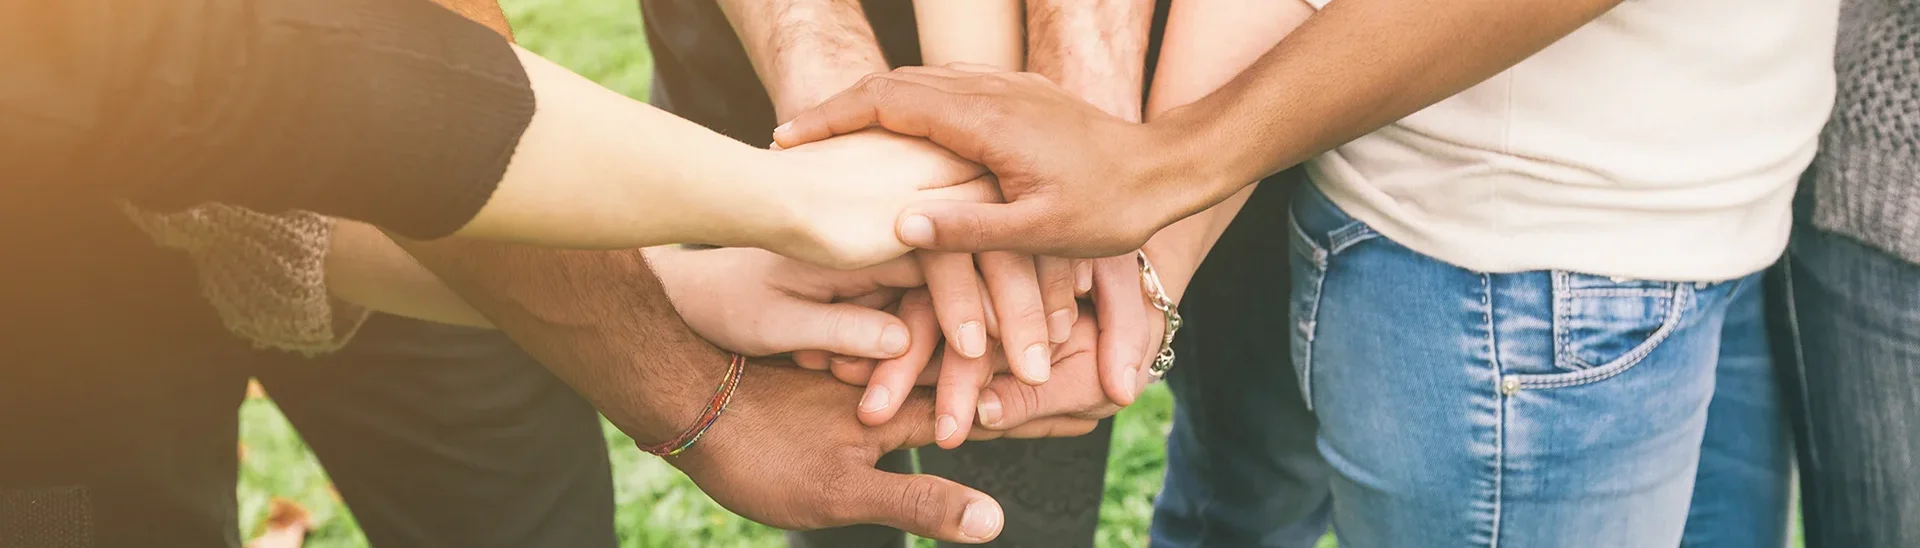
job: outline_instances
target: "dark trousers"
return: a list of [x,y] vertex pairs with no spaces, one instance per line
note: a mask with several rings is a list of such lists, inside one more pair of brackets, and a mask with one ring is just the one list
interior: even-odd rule
[[190,266],[178,252],[157,249],[103,204],[0,206],[0,293],[0,545],[9,548],[240,546],[237,512],[238,414],[250,375],[257,377],[318,456],[370,542],[377,546],[614,546],[612,486],[605,446],[595,413],[583,400],[497,333],[382,317],[374,318],[345,351],[315,360],[252,348],[228,334],[199,296]]
[[1920,546],[1920,414],[1920,267],[1844,236],[1819,230],[1811,225],[1812,188],[1802,186],[1791,245],[1772,282],[1780,303],[1775,341],[1780,341],[1789,411],[1797,439],[1806,547],[1812,548],[1887,548]]

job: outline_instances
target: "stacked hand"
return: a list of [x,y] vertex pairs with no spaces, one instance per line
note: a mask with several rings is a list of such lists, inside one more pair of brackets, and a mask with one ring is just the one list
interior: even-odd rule
[[[1011,366],[1014,377],[1038,385],[1048,380],[1053,346],[1065,341],[1081,312],[1075,297],[1092,293],[1101,323],[1100,362],[1112,401],[1131,403],[1133,395],[1127,375],[1153,349],[1135,265],[1130,255],[1090,261],[991,251],[976,254],[922,251],[915,253],[927,288],[933,323],[947,344],[939,345],[945,379],[939,398],[936,430],[941,445],[951,447],[963,441],[975,409],[974,394],[990,380],[989,351]],[[801,248],[768,246],[806,261],[840,267],[869,264],[908,250],[891,230],[892,222],[910,207],[930,203],[999,201],[997,182],[978,166],[926,141],[881,130],[866,130],[776,152],[793,160],[801,176],[790,193]],[[780,350],[795,350],[794,361],[817,370],[836,362],[872,365],[874,360],[891,359],[889,369],[921,367],[900,358],[900,348],[845,350],[845,340],[830,340],[821,345],[784,344]],[[872,387],[862,416],[883,421],[905,396],[905,385],[889,381]],[[896,294],[820,295],[882,309],[914,309],[921,304],[894,301]],[[770,353],[767,347],[736,345],[710,321],[693,323],[716,342],[755,356]],[[838,328],[846,312],[827,317],[835,327],[865,340],[877,340],[874,320],[862,320],[868,327]],[[799,333],[747,337],[778,337],[795,344]],[[830,324],[815,322],[797,332],[812,332]],[[772,319],[761,327],[787,322],[790,318]],[[708,311],[687,311],[689,315],[711,315]]]
[[[1050,379],[1037,387],[1008,374],[1010,363],[995,353],[984,353],[982,384],[949,384],[956,371],[940,336],[928,289],[898,290],[922,282],[915,262],[902,259],[862,270],[838,271],[812,266],[756,249],[655,249],[648,257],[683,317],[702,336],[740,353],[765,354],[812,348],[883,361],[841,361],[830,366],[838,380],[776,362],[755,362],[744,378],[725,415],[693,450],[668,459],[726,508],[757,521],[788,529],[809,529],[856,523],[880,523],[927,537],[959,542],[985,542],[996,536],[1005,519],[998,504],[984,494],[936,476],[885,474],[873,466],[887,451],[949,440],[1082,435],[1121,407],[1103,392],[1096,366],[1098,327],[1086,305],[1077,303],[1075,321],[1063,343],[1051,349]],[[934,416],[935,402],[923,387],[940,379],[942,391],[965,395],[967,416],[972,417],[977,397],[981,429],[942,433]],[[849,411],[884,385],[893,391],[883,414]],[[909,331],[907,350],[889,347],[895,327]],[[1138,374],[1127,388],[1129,402],[1148,381]]]
[[[1161,319],[1143,295],[1131,229],[1043,226],[1031,203],[1041,197],[1122,224],[1137,223],[1141,242],[1162,222],[1155,216],[1108,208],[1110,196],[1085,184],[1077,188],[1095,195],[1063,199],[1040,174],[1073,166],[1100,178],[1097,155],[1068,149],[1069,156],[1022,172],[1020,161],[1049,162],[1007,146],[984,145],[992,136],[965,134],[928,141],[873,129],[867,121],[838,131],[801,130],[809,139],[791,139],[793,127],[781,135],[788,148],[772,154],[795,158],[791,239],[767,247],[799,261],[752,249],[659,252],[650,255],[679,312],[700,335],[732,351],[759,356],[788,353],[802,368],[832,371],[833,376],[755,364],[726,416],[696,449],[671,460],[729,509],[770,525],[803,529],[851,523],[881,523],[936,538],[966,542],[988,541],[1003,521],[998,506],[984,495],[940,478],[883,474],[872,465],[886,451],[931,443],[950,448],[970,439],[1080,435],[1136,398],[1151,378],[1144,370],[1160,340]],[[1122,237],[1087,245],[1077,230]],[[997,180],[963,157],[981,161],[1006,179]],[[744,467],[764,472],[747,476],[726,472]],[[1025,253],[1047,253],[1088,259],[1063,259]],[[772,445],[754,443],[773,437],[788,441]]]
[[[927,279],[914,261],[903,259],[860,270],[837,271],[809,265],[757,249],[650,249],[649,258],[681,315],[696,332],[726,349],[758,357],[791,352],[807,369],[829,369],[844,382],[868,386],[857,407],[860,422],[877,427],[905,414],[907,421],[929,428],[933,441],[950,448],[969,438],[975,421],[991,429],[1018,426],[1029,416],[1048,416],[1065,411],[1112,410],[1131,402],[1150,379],[1143,372],[1145,351],[1133,350],[1116,374],[1106,374],[1104,341],[1115,338],[1111,329],[1101,329],[1087,306],[1074,300],[1074,323],[1058,345],[1048,343],[1047,382],[1038,384],[1008,372],[1018,370],[1006,354],[987,352],[967,358],[941,335],[937,301],[928,287],[913,288]],[[1142,331],[1124,338],[1130,350],[1158,340],[1160,323],[1137,290],[1101,300],[1132,305],[1129,320]],[[934,410],[923,415],[907,409],[915,386],[938,386]],[[992,345],[1001,324],[987,320],[981,328],[983,343]],[[1001,418],[1010,398],[1015,404],[1014,422]]]
[[1158,230],[1227,197],[1204,194],[1226,186],[1168,184],[1206,174],[1178,172],[1167,159],[1181,157],[1183,143],[1173,142],[1144,124],[1133,123],[1102,111],[1040,76],[1029,73],[987,72],[928,67],[904,67],[889,73],[871,75],[776,130],[774,137],[779,145],[790,148],[842,134],[878,127],[902,134],[923,137],[961,157],[982,164],[997,176],[1008,204],[988,204],[939,201],[910,206],[896,225],[902,241],[915,247],[951,251],[1006,250],[1071,257],[1111,257],[1138,249]]

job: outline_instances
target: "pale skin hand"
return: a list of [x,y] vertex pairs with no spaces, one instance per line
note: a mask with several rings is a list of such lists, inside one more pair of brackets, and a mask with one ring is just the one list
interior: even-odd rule
[[[1141,119],[1146,50],[1154,7],[1152,0],[1028,0],[1026,13],[1030,50],[1030,69],[1107,113],[1134,123]],[[1128,253],[1093,261],[1090,270],[1101,334],[1098,357],[1100,377],[1110,399],[1119,406],[1130,405],[1139,392],[1134,389],[1142,366],[1154,357],[1164,326],[1156,311],[1147,306],[1136,259]]]
[[[998,338],[1007,363],[1018,364],[1014,373],[1030,384],[1043,382],[1050,376],[1052,344],[1066,340],[1076,312],[1073,267],[1069,262],[1007,253],[968,254],[921,251],[916,253],[928,275],[932,311],[939,324],[953,332],[941,353],[941,381],[936,392],[935,435],[941,447],[951,448],[963,443],[972,424],[977,394],[992,375],[985,345],[988,334]],[[996,70],[1016,70],[1024,66],[1023,27],[1019,0],[914,0],[914,6],[924,64],[970,63]],[[893,359],[877,367],[878,382],[869,384],[859,410],[863,422],[876,425],[891,419],[925,363]],[[913,302],[901,304],[909,315],[921,310]],[[991,307],[981,296],[991,296]]]
[[[896,359],[907,352],[908,330],[900,318],[867,306],[835,301],[871,295],[894,295],[925,282],[912,260],[903,258],[864,269],[842,271],[816,267],[751,247],[696,250],[664,246],[644,250],[647,258],[682,318],[702,337],[729,351],[751,356],[767,356],[801,350],[820,349],[873,359]],[[325,262],[328,289],[337,297],[384,313],[458,325],[493,328],[492,322],[478,312],[440,279],[376,228],[361,222],[338,220]]]
[[[908,199],[985,199],[979,184],[970,190],[955,188],[980,176],[980,169],[959,177],[965,163],[946,156],[949,165],[939,170],[924,170],[932,161],[888,165],[912,145],[866,140],[863,145],[822,143],[819,149],[797,146],[786,155],[757,149],[610,91],[515,45],[539,104],[495,193],[472,221],[455,233],[459,236],[564,248],[623,249],[677,243],[694,243],[763,248],[812,263],[843,268],[866,266],[896,257],[909,250],[889,233],[893,222],[875,223],[871,220],[895,216]],[[919,152],[928,159],[939,149],[923,146]],[[848,218],[863,219],[867,224],[851,225]],[[859,158],[890,160],[858,162]]]
[[[1171,9],[1151,100],[1146,107],[1149,119],[1207,94],[1235,75],[1314,13],[1305,2],[1258,0],[1210,0],[1206,2],[1175,2]],[[1092,336],[1076,334],[1076,338],[1058,349],[1062,356],[1054,365],[1055,379],[1039,387],[994,380],[979,397],[978,422],[984,429],[1015,432],[1048,427],[1046,421],[1064,418],[1095,420],[1110,416],[1125,406],[1112,397],[1112,377],[1103,364],[1096,369],[1084,350]],[[1247,191],[1222,204],[1163,230],[1148,243],[1147,248],[1169,296],[1178,302],[1196,268],[1245,201]],[[878,382],[879,372],[850,367],[835,369],[837,377],[849,382]],[[1150,379],[1139,373],[1120,387],[1136,397]],[[910,327],[922,323],[903,304],[902,316]],[[1161,327],[1156,316],[1152,340],[1158,341]],[[917,382],[930,382],[930,376],[922,373]]]
[[[429,244],[410,243],[409,251],[558,376],[577,389],[620,429],[643,443],[666,439],[689,424],[707,390],[722,353],[703,342],[674,317],[671,304],[637,251],[589,253],[448,241]],[[873,467],[882,452],[927,442],[906,428],[867,428],[831,410],[844,407],[856,389],[793,369],[756,367],[760,369],[742,381],[726,420],[717,422],[704,444],[671,461],[719,503],[749,518],[775,526],[803,528],[877,522],[928,537],[958,542],[984,542],[997,536],[1005,519],[997,503],[984,494],[935,476],[883,474]],[[475,8],[458,12],[499,12],[491,0],[439,0],[444,4]],[[505,36],[504,22],[496,18],[494,28]],[[809,436],[781,436],[804,429]]]
[[[1108,112],[1132,120],[1138,120],[1147,29],[1151,18],[1151,0],[1041,1],[1018,2],[970,2],[959,0],[917,0],[915,6],[921,33],[923,59],[930,65],[965,66],[966,71],[1017,68],[1023,27],[1035,69],[1063,83]],[[1046,290],[1042,303],[1049,312],[1049,332],[1057,337],[1060,325],[1075,321],[1079,308],[1070,295],[1049,280],[1064,280],[1066,271],[1072,270],[1077,294],[1093,288],[1101,325],[1099,361],[1110,397],[1121,405],[1131,403],[1138,393],[1140,371],[1159,337],[1143,297],[1136,260],[1130,254],[1091,262],[1039,256],[1034,259]],[[969,419],[979,407],[974,391],[992,376],[983,363],[954,354],[950,345],[942,357],[936,425],[959,424],[952,439],[942,438],[942,446],[957,445],[971,426]],[[875,371],[861,410],[863,420],[873,425],[892,417],[886,396],[901,393],[917,377],[918,364],[896,363],[898,369],[884,365]],[[912,327],[917,307],[902,302],[901,315]],[[979,254],[983,265],[1010,257],[1025,257],[998,253]],[[921,256],[944,261],[962,255],[922,251]],[[855,363],[835,370],[864,370]],[[937,270],[929,269],[929,281],[938,281]],[[934,286],[937,302],[942,288]]]
[[[725,0],[719,3],[740,38],[782,121],[867,75],[887,70],[887,66],[857,0]],[[1046,379],[1050,334],[1044,304],[1072,300],[1073,272],[1069,267],[1048,270],[1049,291],[1042,295],[1035,266],[1027,259],[1011,255],[982,257],[977,271],[970,255],[949,254],[941,256],[922,256],[922,265],[935,296],[940,325],[957,359],[984,357],[991,348],[991,338],[997,334],[1010,357],[1029,366],[1018,369],[1022,378],[1034,383]],[[1017,27],[1000,34],[977,36],[997,49],[990,60],[1018,68],[1020,36]],[[898,385],[863,408],[891,416],[909,391]],[[959,443],[964,437],[958,429],[966,420],[950,419],[944,422],[956,428],[938,428],[943,446]],[[989,11],[998,10],[991,18],[1015,21],[1015,3],[997,1],[983,3]],[[794,360],[810,368],[826,368],[826,356],[816,352],[797,353]],[[969,5],[949,4],[945,9],[959,8],[960,17],[972,17]],[[889,367],[916,367],[898,360],[890,360]],[[950,408],[955,398],[944,392],[940,397]],[[971,394],[958,408],[971,409]],[[863,419],[875,424],[873,413],[863,413]]]
[[[1111,416],[1123,407],[1107,398],[1096,360],[1099,331],[1091,311],[1083,311],[1066,342],[1056,347],[1052,366],[1056,377],[1045,384],[1037,386],[1020,382],[1006,373],[1009,367],[1004,359],[993,357],[988,360],[994,378],[980,394],[977,415],[979,428],[969,429],[969,440],[988,439],[1002,435],[1018,438],[1072,436],[1082,435],[1092,430],[1100,420]],[[907,385],[930,386],[942,382],[944,364],[933,348],[917,348],[908,353],[922,360],[932,357],[933,361],[906,381]],[[882,381],[882,369],[862,364],[848,363],[833,365],[834,376],[849,384],[870,386]],[[902,314],[910,324],[931,324],[930,314],[903,309],[909,306],[925,306],[926,296],[923,290],[914,290],[902,299]],[[1152,381],[1147,375],[1139,375],[1128,388],[1136,397]],[[914,418],[927,411],[910,408],[901,412]],[[915,315],[927,316],[923,322],[914,320]]]

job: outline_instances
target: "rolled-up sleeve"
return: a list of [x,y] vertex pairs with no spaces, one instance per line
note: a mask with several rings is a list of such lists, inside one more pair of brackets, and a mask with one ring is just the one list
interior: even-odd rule
[[213,201],[269,212],[299,209],[368,222],[413,238],[444,237],[467,223],[490,198],[534,112],[534,96],[516,55],[499,34],[425,0],[62,0],[7,2],[0,10],[0,109],[0,176],[18,189],[0,200],[83,194],[131,201],[145,208],[167,212]]

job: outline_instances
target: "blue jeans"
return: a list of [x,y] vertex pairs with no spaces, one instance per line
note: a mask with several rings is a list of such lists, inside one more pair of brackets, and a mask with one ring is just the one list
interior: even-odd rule
[[1481,546],[1580,548],[1725,545],[1743,547],[1784,546],[1791,462],[1767,340],[1760,274],[1720,283],[1630,280],[1556,271],[1491,274],[1462,269],[1409,250],[1345,214],[1308,184],[1293,199],[1292,312],[1293,360],[1305,399],[1319,420],[1318,451],[1331,464],[1332,524],[1343,545],[1371,548]]
[[1787,358],[1793,365],[1791,379],[1799,444],[1806,545],[1811,548],[1920,547],[1920,433],[1915,430],[1920,424],[1920,268],[1844,237],[1821,231],[1803,222],[1796,226],[1788,258],[1779,269],[1791,311],[1787,337],[1798,343]]

